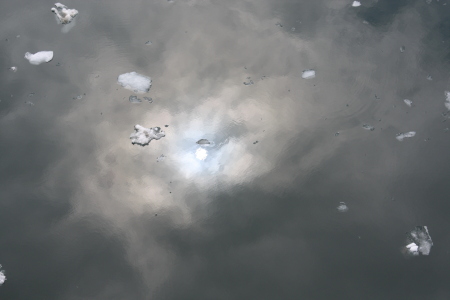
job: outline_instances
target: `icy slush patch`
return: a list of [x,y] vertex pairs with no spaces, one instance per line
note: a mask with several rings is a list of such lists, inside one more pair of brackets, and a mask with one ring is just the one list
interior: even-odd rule
[[412,107],[412,103],[414,103],[412,101],[408,99],[405,99],[403,100],[406,105],[410,107]]
[[405,246],[408,253],[414,256],[418,256],[420,252],[423,255],[429,255],[431,248],[433,244],[432,240],[429,234],[427,226],[416,226],[409,234],[408,232],[407,238],[410,243]]
[[4,284],[3,283],[6,281],[6,277],[4,273],[4,270],[1,270],[1,266],[2,267],[0,264],[0,286]]
[[41,51],[34,54],[27,52],[25,54],[25,58],[31,63],[29,64],[38,65],[42,63],[51,61],[53,58],[53,51]]
[[406,133],[401,133],[397,134],[396,138],[398,141],[402,141],[406,138],[410,138],[415,136],[417,132],[411,131]]
[[357,7],[361,6],[361,5],[360,1],[353,1],[352,6],[353,7]]
[[304,70],[302,73],[302,78],[304,79],[308,79],[315,78],[315,74],[316,74],[315,70],[309,69],[308,70]]
[[135,132],[130,135],[130,138],[132,142],[132,144],[137,144],[143,146],[148,145],[153,139],[158,140],[166,135],[165,134],[165,133],[160,127],[146,128],[140,125],[135,125],[134,128],[135,128]]
[[118,83],[123,87],[127,89],[131,90],[137,93],[145,93],[149,91],[151,86],[152,82],[151,78],[137,73],[135,72],[129,72],[131,73],[126,73],[119,75],[118,79]]
[[66,6],[60,3],[55,3],[54,7],[50,10],[54,13],[61,24],[68,24],[78,15],[78,11],[75,9],[70,9]]
[[445,95],[446,99],[444,104],[447,109],[450,110],[450,91],[445,91]]

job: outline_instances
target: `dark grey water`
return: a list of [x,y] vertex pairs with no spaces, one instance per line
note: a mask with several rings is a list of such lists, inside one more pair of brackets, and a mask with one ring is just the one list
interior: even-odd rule
[[[448,193],[450,178],[450,136],[445,91],[449,91],[450,37],[450,3],[446,0],[362,0],[360,7],[351,7],[351,0],[244,0],[68,1],[63,3],[80,11],[73,24],[57,25],[49,1],[18,0],[0,2],[0,158],[0,263],[7,279],[0,288],[0,300],[31,299],[62,300],[99,299],[450,299],[450,201]],[[426,225],[434,244],[429,255],[406,258],[402,253],[407,233],[419,225]],[[152,78],[151,92],[138,95],[117,85],[118,75],[134,71]],[[135,124],[165,129],[166,136],[144,147],[132,144],[129,138]],[[54,51],[53,61],[36,66],[24,59],[25,52]],[[316,78],[302,79],[302,70],[315,69]],[[396,134],[416,131],[416,136],[397,141]],[[348,212],[338,212],[339,202],[346,202]],[[140,103],[130,103],[130,95],[145,99]],[[208,139],[212,144],[198,145],[199,139]],[[404,98],[412,101],[412,107],[405,105]]]

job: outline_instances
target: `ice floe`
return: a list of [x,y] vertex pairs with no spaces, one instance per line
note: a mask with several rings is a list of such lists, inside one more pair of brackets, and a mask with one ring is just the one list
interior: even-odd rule
[[148,145],[153,139],[158,140],[166,135],[165,134],[165,133],[160,127],[146,128],[140,125],[135,125],[134,128],[135,128],[135,132],[130,135],[130,138],[132,142],[132,144],[137,144],[143,146]]
[[52,7],[51,10],[56,16],[57,20],[62,24],[67,24],[71,23],[74,18],[78,15],[78,11],[75,9],[70,9],[66,6],[60,3],[55,3],[54,6],[56,7]]
[[400,49],[401,54],[402,53],[405,52],[406,48],[405,46],[401,46]]
[[450,110],[450,91],[445,91],[445,95],[446,99],[444,104],[447,109]]
[[254,83],[252,79],[250,78],[252,77],[247,77],[247,79],[248,81],[242,83],[245,85],[253,85]]
[[375,127],[368,124],[363,124],[362,128],[366,130],[373,131],[375,130]]
[[137,93],[145,93],[149,91],[151,86],[152,82],[151,78],[137,73],[135,72],[129,72],[131,73],[126,73],[119,75],[118,79],[118,83],[123,87],[127,89],[131,90]]
[[18,71],[17,70],[17,67],[13,66],[7,69],[10,70],[14,72]]
[[412,131],[405,133],[400,133],[396,135],[396,139],[399,141],[403,141],[406,138],[410,138],[415,136],[416,134],[416,132]]
[[345,202],[340,202],[340,204],[337,208],[338,211],[341,212],[347,212],[349,209],[347,205],[346,206]]
[[315,78],[315,74],[316,74],[315,70],[309,69],[307,70],[302,71],[302,78],[304,79],[308,79]]
[[167,157],[163,154],[162,154],[157,158],[157,162],[165,161],[163,160]]
[[353,7],[357,7],[361,6],[361,5],[360,1],[353,1],[352,6]]
[[412,103],[414,103],[412,101],[408,99],[405,99],[403,100],[406,105],[410,107],[412,107]]
[[143,101],[136,96],[132,95],[129,97],[129,101],[132,103],[143,103],[141,102]]
[[148,97],[143,97],[143,99],[150,103],[153,103],[153,99]]
[[2,266],[0,265],[0,286],[3,285],[3,284],[6,280],[5,272],[6,271],[2,270],[1,269]]
[[418,256],[420,252],[420,254],[425,255],[429,255],[431,248],[433,244],[432,240],[429,234],[427,226],[416,226],[412,231],[407,234],[408,243],[405,247],[406,253],[407,253],[413,256]]
[[25,54],[25,58],[31,63],[29,64],[38,65],[42,63],[51,61],[53,58],[53,51],[41,51],[34,54],[27,52]]
[[210,145],[211,143],[209,140],[205,139],[201,139],[196,142],[196,143],[200,145]]

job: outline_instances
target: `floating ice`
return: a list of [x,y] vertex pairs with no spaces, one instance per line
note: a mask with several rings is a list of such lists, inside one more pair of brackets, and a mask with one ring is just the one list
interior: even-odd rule
[[149,91],[151,86],[152,82],[151,78],[137,73],[135,72],[129,72],[131,73],[127,73],[121,74],[118,78],[118,82],[121,86],[125,88],[133,91],[137,93],[144,93]]
[[375,129],[375,127],[368,124],[363,124],[363,129],[371,131],[374,131]]
[[18,71],[17,70],[17,67],[13,66],[7,69],[10,70],[14,72]]
[[201,139],[196,142],[196,143],[200,145],[210,145],[211,143],[209,140],[205,139]]
[[446,99],[444,104],[447,109],[450,110],[450,91],[445,91],[445,95]]
[[433,79],[431,75],[428,75],[427,78],[427,80],[432,81]]
[[34,54],[27,52],[25,53],[25,57],[28,61],[29,59],[30,64],[37,65],[41,64],[42,63],[51,61],[53,58],[53,51],[41,51]]
[[129,98],[129,101],[132,103],[142,103],[142,100],[140,99],[136,96],[131,95]]
[[159,162],[163,161],[166,157],[166,156],[162,154],[157,158],[157,162]]
[[433,243],[428,231],[427,226],[416,226],[411,232],[407,234],[407,239],[410,243],[405,246],[407,253],[412,254],[410,255],[416,256],[420,253],[423,255],[429,255]]
[[55,3],[54,7],[50,10],[54,13],[61,24],[68,24],[78,15],[78,11],[75,9],[70,9],[66,6],[60,3]]
[[361,6],[361,5],[360,1],[353,1],[352,6],[353,7],[357,7]]
[[309,69],[308,70],[304,70],[302,73],[302,78],[305,79],[315,78],[315,70]]
[[406,138],[410,138],[415,136],[417,132],[411,131],[406,133],[401,133],[397,134],[396,138],[398,141],[402,141]]
[[283,27],[283,25],[279,22],[278,22],[274,25],[281,27]]
[[338,211],[341,212],[347,212],[349,209],[347,205],[346,206],[345,202],[340,202],[340,204],[337,208]]
[[401,46],[400,48],[400,52],[403,52],[401,53],[405,52],[406,48],[405,46]]
[[413,103],[411,100],[405,99],[403,100],[406,105],[410,107],[412,107],[412,103]]
[[2,267],[0,264],[0,286],[4,284],[3,283],[6,281],[6,277],[4,273],[4,270],[1,270],[1,266]]
[[253,85],[254,83],[252,79],[251,81],[251,77],[247,77],[248,81],[247,82],[243,82],[244,85]]
[[165,133],[160,127],[146,128],[140,125],[135,125],[134,128],[135,128],[135,132],[130,135],[130,139],[132,140],[132,144],[137,144],[143,146],[148,145],[153,139],[158,140],[166,135],[165,134]]
[[146,43],[145,41],[145,45],[152,45],[152,42],[151,41],[147,41]]
[[153,99],[148,97],[144,97],[142,98],[150,103],[153,103]]

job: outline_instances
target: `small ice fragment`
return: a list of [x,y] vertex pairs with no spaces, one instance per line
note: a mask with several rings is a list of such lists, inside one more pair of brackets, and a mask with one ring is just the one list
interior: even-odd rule
[[0,286],[3,285],[3,284],[6,280],[5,272],[6,271],[2,270],[1,269],[2,266],[0,265]]
[[151,78],[137,73],[135,72],[129,72],[131,73],[126,73],[119,75],[118,80],[118,84],[125,88],[133,91],[137,93],[144,93],[149,91],[151,86],[152,82]]
[[294,27],[292,27],[291,30],[293,32],[297,29]]
[[426,0],[427,5],[428,4],[431,4],[432,0]]
[[83,97],[83,95],[79,95],[75,97],[72,98],[75,100],[81,100]]
[[346,206],[345,202],[340,202],[340,204],[337,208],[338,211],[344,213],[342,212],[347,212],[349,209],[347,205]]
[[337,132],[333,135],[337,137],[338,135],[339,137],[339,134],[341,133]]
[[146,43],[145,41],[145,45],[152,45],[152,42],[151,41],[147,41]]
[[142,98],[150,103],[153,103],[153,99],[148,97],[144,97]]
[[34,54],[27,52],[25,53],[25,57],[28,61],[29,59],[30,64],[37,65],[41,64],[42,63],[51,61],[53,58],[53,51],[41,51]]
[[166,135],[165,134],[165,133],[160,127],[146,128],[140,125],[135,125],[134,128],[135,128],[135,132],[130,135],[130,139],[132,140],[132,144],[137,144],[143,146],[148,145],[153,139],[158,140]]
[[256,140],[256,141],[252,143],[255,144],[256,144],[260,141]]
[[427,226],[416,226],[412,231],[407,234],[407,239],[410,243],[406,247],[407,251],[411,254],[415,256],[420,254],[425,255],[429,255],[431,248],[433,244],[432,240],[429,234]]
[[68,24],[78,15],[78,11],[75,9],[70,9],[66,6],[60,3],[55,3],[54,7],[50,10],[54,13],[61,24]]
[[248,81],[247,82],[243,82],[244,85],[253,85],[254,83],[251,79],[251,77],[247,77]]
[[447,109],[450,110],[450,91],[445,91],[445,95],[446,99],[444,104]]
[[132,103],[140,103],[143,101],[136,96],[132,95],[129,97],[129,101]]
[[403,100],[406,105],[410,107],[412,107],[412,103],[413,103],[411,100],[405,99]]
[[17,70],[17,67],[13,66],[7,69],[10,70],[14,72],[18,71]]
[[427,80],[432,81],[432,77],[433,76],[429,75],[427,76]]
[[371,131],[374,131],[375,129],[375,127],[368,124],[363,124],[363,129]]
[[196,143],[200,145],[210,145],[211,143],[209,140],[205,139],[201,139],[196,142]]
[[405,46],[401,46],[400,49],[401,54],[402,53],[405,52],[406,48]]
[[281,27],[283,27],[283,25],[279,22],[278,22],[274,25]]
[[157,158],[157,162],[159,162],[163,161],[166,157],[166,156],[162,154]]
[[406,133],[401,133],[397,134],[396,138],[398,141],[402,141],[406,138],[410,138],[415,136],[417,132],[411,131]]
[[315,78],[315,70],[309,69],[308,70],[304,70],[302,73],[302,78],[304,79],[308,79]]
[[353,7],[357,7],[361,6],[361,5],[360,1],[353,1],[352,6]]
[[35,104],[34,103],[30,101],[27,101],[24,103],[30,106],[34,106]]

